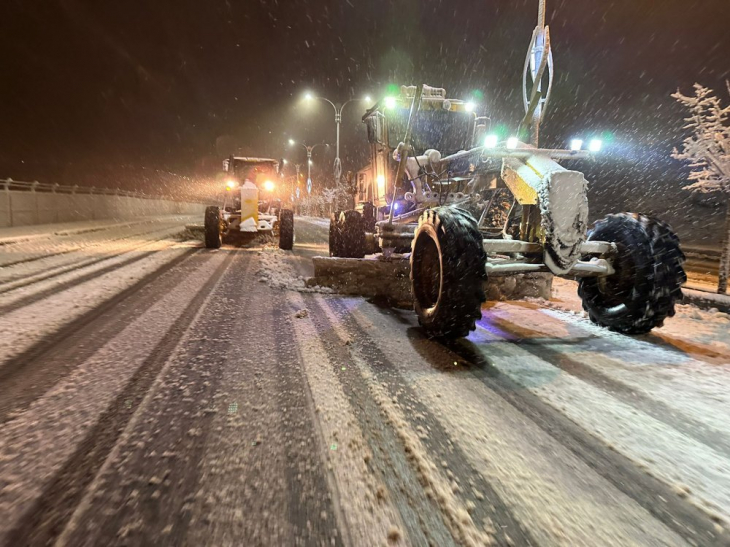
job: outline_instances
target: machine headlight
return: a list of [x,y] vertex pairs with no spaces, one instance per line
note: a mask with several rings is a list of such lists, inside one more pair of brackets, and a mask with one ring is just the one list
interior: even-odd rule
[[274,183],[270,180],[266,180],[264,183],[264,189],[269,192],[273,191],[275,187]]
[[602,141],[599,139],[592,139],[589,144],[588,148],[590,152],[594,152],[595,153],[600,152],[600,151],[602,147]]
[[485,139],[484,144],[485,148],[493,148],[497,147],[498,139],[497,135],[490,134],[485,137]]

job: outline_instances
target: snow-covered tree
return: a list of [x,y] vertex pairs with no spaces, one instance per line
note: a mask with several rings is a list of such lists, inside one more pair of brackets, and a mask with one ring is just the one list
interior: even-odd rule
[[[685,138],[680,149],[674,149],[672,157],[687,162],[691,170],[689,177],[690,184],[684,187],[691,191],[704,194],[716,193],[720,192],[726,199],[726,224],[720,265],[718,293],[726,293],[730,268],[730,127],[728,123],[730,115],[730,106],[723,107],[718,97],[709,88],[694,84],[695,96],[685,96],[678,91],[671,95],[687,108],[689,114],[685,119],[685,129],[690,130],[691,134]],[[730,94],[730,85],[726,83]]]

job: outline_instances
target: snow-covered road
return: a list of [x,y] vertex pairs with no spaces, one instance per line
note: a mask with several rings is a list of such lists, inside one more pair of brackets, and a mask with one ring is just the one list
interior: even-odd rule
[[730,545],[730,321],[726,315],[685,306],[660,331],[631,338],[599,329],[583,317],[573,282],[556,281],[553,300],[487,304],[476,331],[467,339],[447,345],[424,338],[413,313],[305,286],[304,279],[312,274],[311,256],[326,253],[327,229],[323,223],[297,219],[295,251],[287,253],[270,246],[206,250],[173,237],[182,224],[169,221],[91,232],[75,241],[14,243],[15,259],[2,252],[0,274],[0,538],[0,545],[663,545]]

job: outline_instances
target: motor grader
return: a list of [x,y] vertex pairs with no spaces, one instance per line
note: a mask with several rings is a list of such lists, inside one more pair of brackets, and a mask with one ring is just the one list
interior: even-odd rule
[[226,181],[226,188],[219,206],[210,206],[206,207],[204,227],[206,248],[219,248],[225,238],[242,233],[273,233],[278,239],[280,249],[291,250],[294,242],[294,210],[282,208],[282,199],[278,195],[275,181],[279,180],[279,162],[275,159],[231,156],[222,163]]
[[596,222],[590,229],[586,179],[581,172],[564,168],[558,160],[589,160],[601,148],[598,139],[591,142],[587,151],[577,140],[567,150],[538,147],[539,126],[551,95],[553,66],[549,30],[544,21],[544,0],[539,1],[538,24],[533,33],[524,66],[523,83],[524,118],[509,139],[491,133],[488,118],[477,116],[467,102],[447,98],[445,90],[422,85],[402,87],[400,96],[383,99],[363,115],[371,151],[371,164],[357,175],[356,209],[333,214],[330,225],[330,256],[357,258],[380,252],[383,259],[409,253],[411,285],[418,321],[431,337],[461,338],[474,329],[485,298],[484,286],[487,277],[540,272],[577,279],[583,306],[593,322],[621,333],[640,334],[661,326],[666,317],[674,315],[675,302],[681,299],[681,284],[686,280],[678,238],[666,223],[639,213],[616,213]]

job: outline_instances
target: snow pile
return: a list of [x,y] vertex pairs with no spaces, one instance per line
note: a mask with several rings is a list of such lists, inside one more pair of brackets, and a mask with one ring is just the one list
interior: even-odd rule
[[309,293],[325,293],[329,294],[333,292],[331,288],[316,286],[308,286],[306,278],[297,274],[295,268],[290,261],[291,253],[272,246],[265,245],[258,253],[261,267],[256,273],[259,282],[264,283],[275,289],[295,291]]

